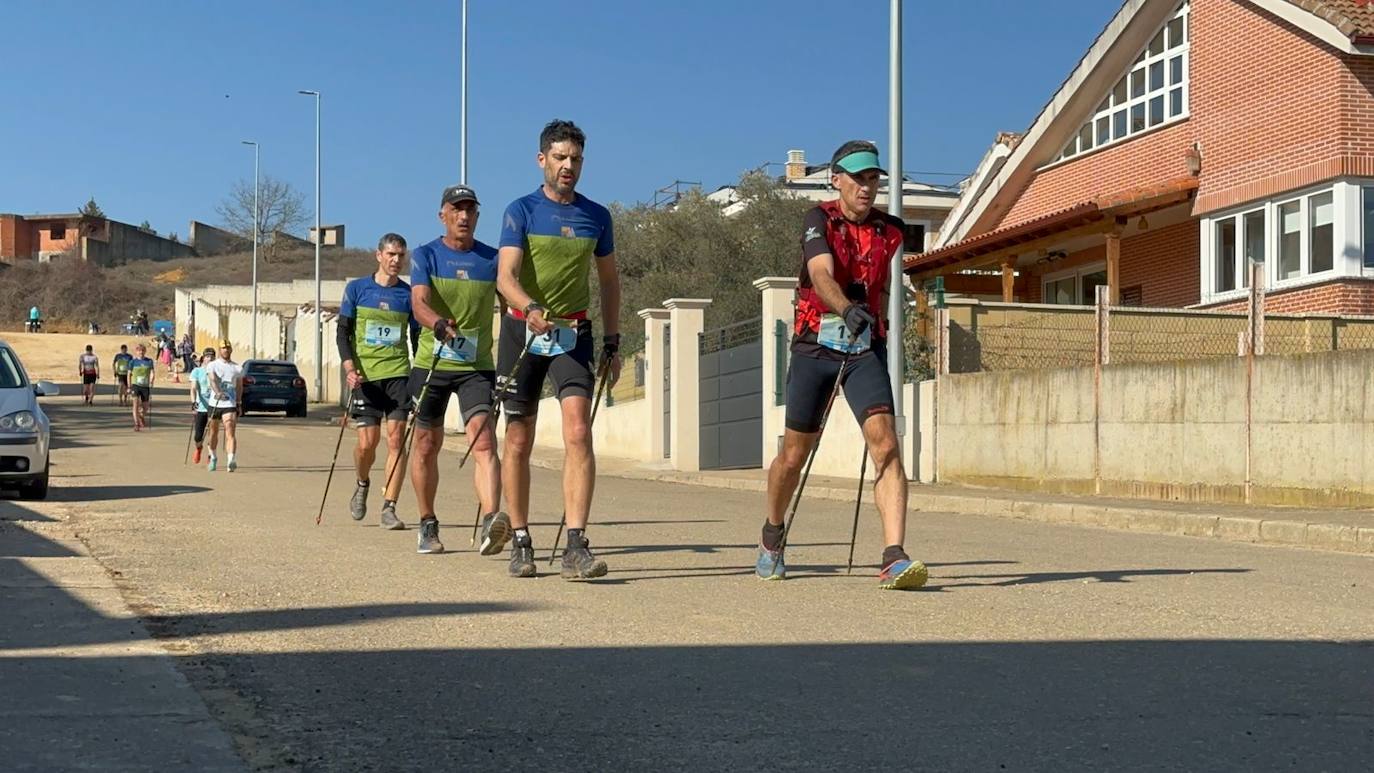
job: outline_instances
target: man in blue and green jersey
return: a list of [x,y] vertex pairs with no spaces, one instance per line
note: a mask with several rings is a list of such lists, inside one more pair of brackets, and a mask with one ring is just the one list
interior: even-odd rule
[[359,433],[354,455],[358,483],[350,503],[350,517],[361,522],[366,516],[371,469],[375,460],[382,424],[385,420],[388,448],[381,520],[383,529],[397,530],[406,528],[396,515],[395,508],[404,476],[396,472],[404,467],[404,428],[410,405],[408,378],[411,369],[410,356],[417,332],[411,313],[410,285],[398,277],[408,249],[404,238],[392,232],[380,238],[376,255],[378,267],[374,274],[352,280],[346,286],[338,318],[337,344],[351,393],[350,412]]
[[434,503],[439,479],[438,454],[443,442],[444,419],[450,396],[456,393],[466,434],[474,438],[475,488],[484,518],[482,555],[499,553],[510,535],[510,518],[498,510],[502,490],[494,429],[487,420],[493,404],[494,375],[492,315],[495,304],[497,250],[474,238],[480,208],[475,190],[465,185],[454,185],[443,190],[439,215],[445,235],[417,248],[412,256],[411,293],[413,313],[422,330],[410,379],[410,395],[417,401],[412,481],[421,518],[417,549],[418,553],[443,553]]
[[140,343],[135,346],[135,356],[129,363],[129,374],[133,392],[132,409],[135,431],[140,431],[148,425],[147,417],[152,390],[156,377],[156,363],[146,356],[146,346]]
[[129,364],[133,358],[129,353],[127,344],[121,344],[119,353],[112,358],[112,369],[117,379],[118,387],[118,401],[120,406],[125,406],[128,400],[129,388]]
[[612,384],[620,377],[619,343],[620,285],[615,259],[611,216],[606,208],[575,192],[583,163],[586,135],[571,121],[554,120],[541,131],[537,160],[545,180],[538,190],[513,202],[505,212],[500,242],[500,279],[498,288],[511,310],[502,320],[498,368],[505,375],[530,338],[530,349],[503,400],[508,420],[503,485],[515,534],[510,566],[512,576],[535,576],[532,541],[528,531],[530,466],[539,399],[545,379],[550,379],[560,403],[565,453],[562,490],[569,538],[562,559],[561,576],[572,581],[605,576],[608,566],[591,553],[585,533],[594,487],[595,461],[590,428],[591,401],[594,393],[592,325],[587,313],[591,303],[589,273],[594,265],[598,278],[603,329],[602,358]]

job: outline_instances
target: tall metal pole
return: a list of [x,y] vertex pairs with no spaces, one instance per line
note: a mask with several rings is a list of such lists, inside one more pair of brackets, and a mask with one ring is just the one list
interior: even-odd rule
[[243,141],[243,144],[254,146],[254,196],[253,219],[253,250],[252,273],[252,328],[250,353],[252,358],[257,358],[258,354],[257,334],[258,330],[258,285],[257,272],[260,235],[259,182],[259,144],[254,141]]
[[321,246],[322,242],[321,221],[321,95],[319,91],[302,90],[298,93],[315,96],[315,124],[315,227],[314,231],[315,253],[315,361],[316,368],[315,379],[315,392],[317,401],[324,402],[323,383],[323,335],[321,285]]
[[468,28],[468,5],[467,0],[462,2],[461,65],[462,69],[461,80],[460,131],[460,183],[466,185],[468,178],[468,144],[467,117],[468,95],[468,61],[467,50]]
[[[889,213],[901,218],[904,197],[902,143],[902,19],[901,0],[890,0],[890,32],[889,159]],[[892,260],[888,309],[888,341],[887,362],[894,403],[894,410],[898,435],[904,435],[903,393],[904,378],[904,316],[906,303],[902,269],[904,253],[902,249],[897,251]]]

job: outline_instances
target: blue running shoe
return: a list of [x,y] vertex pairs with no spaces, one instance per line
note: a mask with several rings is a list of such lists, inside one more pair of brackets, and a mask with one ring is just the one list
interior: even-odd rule
[[755,571],[758,578],[765,580],[785,580],[786,570],[782,551],[770,551],[761,544],[758,549]]
[[922,562],[911,559],[899,559],[889,564],[879,573],[879,589],[900,590],[906,590],[917,589],[925,585],[928,579],[928,569]]
[[216,471],[217,467],[217,457],[214,453],[210,453],[208,458],[207,469],[210,473]]

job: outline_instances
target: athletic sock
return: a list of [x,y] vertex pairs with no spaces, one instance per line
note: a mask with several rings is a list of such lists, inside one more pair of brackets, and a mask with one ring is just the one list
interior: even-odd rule
[[396,500],[384,499],[383,505],[384,509],[390,507],[394,508],[395,504],[396,504]]
[[783,525],[774,525],[770,522],[766,521],[762,530],[762,541],[763,545],[767,550],[774,551],[778,550],[781,544],[784,527]]
[[514,534],[514,541],[516,545],[524,547],[531,546],[532,542],[529,532],[527,528],[516,528]]
[[370,485],[370,480],[358,480],[356,485],[360,488],[368,488]]
[[892,545],[886,547],[883,552],[882,557],[881,566],[886,567],[895,561],[902,560],[911,560],[901,545]]
[[577,529],[569,528],[567,531],[567,545],[570,547],[578,546],[579,548],[582,545],[584,537],[584,529]]

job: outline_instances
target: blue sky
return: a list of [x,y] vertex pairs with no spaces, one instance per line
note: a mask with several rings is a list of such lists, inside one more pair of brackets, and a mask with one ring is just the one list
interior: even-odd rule
[[[460,0],[205,3],[150,0],[100,4],[79,0],[7,0],[4,11],[6,88],[0,114],[0,212],[73,211],[93,195],[110,217],[186,236],[189,219],[217,222],[214,209],[234,180],[252,175],[251,138],[262,144],[262,169],[313,196],[313,101],[297,89],[323,92],[323,220],[347,223],[349,244],[362,247],[392,229],[417,244],[438,235],[437,200],[442,187],[459,179]],[[675,179],[700,181],[708,191],[796,147],[816,163],[847,138],[871,138],[887,149],[887,0],[700,0],[690,3],[522,0],[470,0],[469,180],[484,202],[478,237],[494,242],[505,204],[538,186],[537,135],[545,121],[560,116],[577,121],[589,135],[581,192],[606,203],[643,201]],[[999,130],[1024,130],[1119,5],[1066,0],[950,2],[905,0],[904,168],[910,172],[970,172]]]

